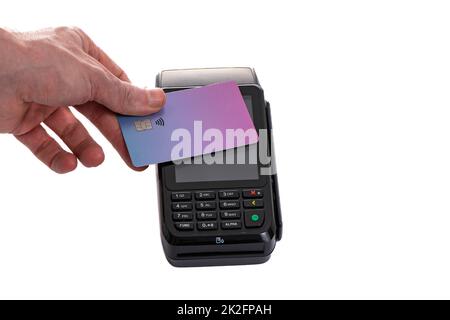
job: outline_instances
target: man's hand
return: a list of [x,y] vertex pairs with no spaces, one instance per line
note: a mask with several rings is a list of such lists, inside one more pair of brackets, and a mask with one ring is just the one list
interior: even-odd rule
[[[0,29],[0,133],[10,133],[14,135],[33,152],[35,156],[57,173],[68,173],[76,168],[78,158],[86,167],[94,167],[100,165],[104,159],[103,149],[94,141],[80,121],[74,116],[68,106],[72,106],[89,119],[113,145],[128,165],[133,169],[115,114],[144,115],[159,111],[165,102],[165,95],[161,89],[146,90],[131,85],[125,72],[116,64],[80,29],[64,27],[28,33],[13,33]],[[46,131],[40,123],[44,123],[62,139],[73,153],[66,152]]]

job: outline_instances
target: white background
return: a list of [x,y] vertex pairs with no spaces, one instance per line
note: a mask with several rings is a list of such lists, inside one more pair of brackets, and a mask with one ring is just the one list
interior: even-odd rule
[[101,167],[93,169],[78,168],[76,172],[62,176],[52,173],[11,136],[0,135],[0,298],[256,298],[450,298],[450,150],[450,7],[445,1],[89,1],[14,1],[2,2],[0,17],[2,27],[25,30],[64,25],[76,25],[83,29],[126,70],[135,84],[153,86],[155,74],[163,68],[227,66],[254,66],[273,108],[278,168],[286,234],[268,263],[254,266],[177,269],[166,263],[160,242],[154,167],[141,174],[130,171],[102,136],[87,122],[91,132],[105,148],[107,159]]

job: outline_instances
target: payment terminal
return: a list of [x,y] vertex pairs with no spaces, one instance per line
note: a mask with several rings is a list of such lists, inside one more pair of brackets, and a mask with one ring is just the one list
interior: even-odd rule
[[[231,80],[237,83],[257,130],[267,130],[267,143],[262,144],[261,135],[258,145],[240,147],[245,154],[255,147],[259,149],[257,162],[251,163],[215,163],[211,164],[195,161],[179,164],[168,162],[157,165],[158,192],[162,243],[165,255],[170,264],[177,267],[185,267],[254,264],[267,262],[275,247],[276,242],[280,240],[282,235],[282,224],[279,195],[272,140],[270,106],[266,100],[254,70],[250,68],[210,68],[202,69],[165,70],[157,75],[156,86],[162,88],[167,92],[197,87]],[[271,161],[259,161],[261,153]]]

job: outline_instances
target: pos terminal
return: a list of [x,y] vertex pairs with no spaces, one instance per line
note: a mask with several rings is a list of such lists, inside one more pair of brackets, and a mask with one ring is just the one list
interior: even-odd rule
[[[269,260],[276,243],[282,237],[282,224],[277,177],[274,167],[274,158],[271,125],[270,105],[266,100],[254,70],[250,68],[209,68],[199,69],[165,70],[157,75],[156,86],[162,88],[167,92],[192,88],[225,81],[235,81],[238,85],[257,130],[267,130],[267,142],[263,145],[260,140],[256,147],[263,150],[271,159],[270,163],[262,163],[259,158],[262,152],[258,152],[258,162],[239,164],[235,163],[209,164],[196,162],[177,164],[173,162],[168,162],[157,165],[158,193],[162,244],[167,259],[172,266],[183,267],[251,264],[263,263]],[[251,146],[245,146],[240,150],[247,154]]]

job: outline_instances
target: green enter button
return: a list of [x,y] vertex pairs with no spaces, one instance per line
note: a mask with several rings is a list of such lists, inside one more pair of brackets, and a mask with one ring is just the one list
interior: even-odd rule
[[262,210],[250,210],[244,212],[245,216],[245,226],[248,228],[254,228],[262,226],[264,222],[264,211]]

